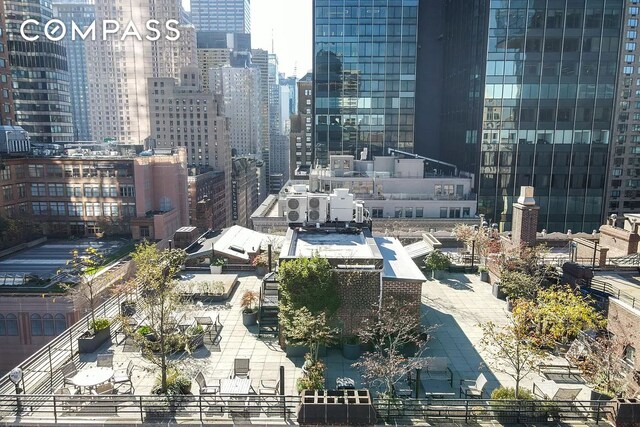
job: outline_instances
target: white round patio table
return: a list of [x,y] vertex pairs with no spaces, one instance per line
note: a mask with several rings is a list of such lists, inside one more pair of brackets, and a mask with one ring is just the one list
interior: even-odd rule
[[112,368],[104,367],[93,367],[79,371],[71,380],[74,385],[78,387],[94,387],[98,385],[102,384],[108,381],[112,378],[114,374],[114,370]]

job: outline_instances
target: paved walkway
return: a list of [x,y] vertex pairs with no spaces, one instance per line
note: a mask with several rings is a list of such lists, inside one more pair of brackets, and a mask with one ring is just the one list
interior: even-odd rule
[[[426,320],[429,325],[437,325],[427,351],[426,356],[445,356],[449,358],[454,380],[454,388],[456,392],[461,379],[476,379],[481,371],[488,378],[487,393],[500,385],[515,387],[515,382],[510,376],[489,366],[486,353],[481,350],[480,343],[482,336],[482,331],[478,324],[491,321],[498,325],[507,325],[509,313],[506,307],[506,302],[495,298],[491,292],[491,285],[480,281],[478,275],[470,274],[451,273],[444,274],[442,280],[428,280],[423,286],[422,302]],[[534,382],[549,394],[553,396],[559,385],[534,372],[522,381],[521,386],[531,391]],[[589,390],[582,384],[563,384],[562,387],[575,388],[583,388],[577,398],[588,400],[590,396]],[[556,357],[551,357],[544,363],[567,364],[566,360]],[[429,385],[425,384],[428,391]]]

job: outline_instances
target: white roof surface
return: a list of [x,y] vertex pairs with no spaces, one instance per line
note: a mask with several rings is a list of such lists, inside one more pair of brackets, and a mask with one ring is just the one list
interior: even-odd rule
[[375,241],[384,259],[383,278],[394,280],[426,281],[425,277],[401,243],[398,239],[390,237],[376,237]]
[[294,243],[293,241],[295,253],[288,254],[298,257],[311,257],[316,253],[325,258],[374,258],[376,257],[363,234],[352,234],[324,233],[309,232],[307,233],[296,233]]

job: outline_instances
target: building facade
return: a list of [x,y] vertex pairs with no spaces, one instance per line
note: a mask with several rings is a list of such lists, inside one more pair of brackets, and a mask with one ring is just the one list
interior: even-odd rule
[[[185,15],[179,0],[161,0],[157,1],[145,0],[133,2],[122,0],[96,0],[95,5],[97,23],[109,18],[121,22],[133,22],[137,28],[143,29],[148,20],[155,19],[161,22],[157,29],[162,33],[157,41],[150,41],[145,38],[127,37],[123,40],[119,34],[103,40],[101,26],[96,26],[96,41],[86,42],[87,76],[89,87],[89,113],[93,138],[99,141],[114,140],[124,144],[137,144],[144,143],[150,135],[150,127],[149,106],[147,100],[147,79],[153,77],[178,77],[181,69],[186,66],[196,64],[196,42],[195,31],[192,25],[183,19]],[[176,36],[164,28],[165,23],[171,19],[179,20],[179,38],[174,41],[167,37]]]
[[605,211],[607,217],[613,214],[621,216],[625,213],[635,213],[640,212],[640,149],[638,145],[640,138],[640,70],[637,64],[640,57],[640,43],[638,43],[638,30],[639,10],[637,1],[627,0],[624,3],[624,14],[621,47],[619,58],[616,96],[613,115],[614,123],[611,143],[607,181]]
[[0,125],[15,125],[15,109],[13,99],[13,93],[11,71],[9,59],[9,53],[7,41],[7,30],[5,12],[5,6],[4,2],[0,2],[0,44],[2,47],[0,50]]
[[[75,40],[70,37],[64,37],[62,42],[67,52],[67,59],[69,71],[69,88],[73,121],[73,141],[92,141],[92,136],[90,125],[88,97],[87,64],[85,50],[85,42],[79,38]],[[54,15],[64,23],[70,29],[73,22],[81,28],[87,28],[95,19],[95,6],[92,0],[56,0],[53,4]]]
[[314,153],[316,162],[326,165],[330,154],[349,154],[356,155],[366,148],[369,156],[386,154],[387,148],[394,148],[410,152],[414,149],[414,118],[418,13],[418,0],[390,0],[384,6],[373,0],[360,1],[352,0],[315,0],[314,5],[313,57],[314,89],[315,146]]
[[258,206],[258,168],[256,159],[246,157],[233,158],[233,165],[231,191],[232,202],[231,203],[231,224],[251,228],[251,215]]
[[[156,147],[165,149],[169,148],[186,147],[188,166],[196,170],[196,174],[211,170],[225,173],[225,188],[231,188],[231,156],[229,119],[224,114],[224,101],[210,92],[206,92],[201,89],[199,79],[200,75],[198,67],[185,67],[180,75],[180,85],[175,78],[155,78],[149,79],[148,91],[149,107],[148,113],[152,120],[151,137]],[[231,198],[228,194],[226,206],[230,206]],[[229,217],[229,209],[225,209],[228,223]]]
[[210,171],[188,177],[189,189],[189,224],[197,227],[200,232],[204,232],[209,229],[221,229],[227,227],[227,212],[225,180],[225,174],[222,172]]
[[[0,203],[0,215],[9,218],[19,219],[38,234],[59,237],[94,235],[101,233],[108,235],[129,235],[159,239],[166,238],[180,226],[188,224],[187,197],[186,157],[181,151],[174,155],[135,157],[96,155],[65,157],[25,157],[4,159],[5,167],[0,174],[0,185],[2,192]],[[139,216],[143,224],[136,227],[135,221]]]
[[191,6],[191,18],[195,26],[198,31],[217,31],[231,33],[251,33],[250,0],[192,0],[190,4]]
[[[550,231],[590,231],[598,228],[603,209],[608,151],[610,144],[622,16],[621,1],[591,1],[551,0],[547,2],[470,2],[459,0],[447,4],[446,17],[443,108],[443,157],[466,170],[478,171],[478,211],[505,230],[511,229],[512,206],[521,186],[533,186],[540,209],[538,227]],[[466,47],[481,44],[482,50]]]
[[237,156],[256,156],[263,145],[261,128],[262,126],[260,110],[260,105],[256,100],[261,96],[260,77],[259,70],[254,68],[237,68],[226,65],[226,66],[211,68],[209,74],[210,90],[224,100],[225,115],[229,118],[230,140],[231,147]]
[[16,114],[16,124],[24,128],[29,134],[34,143],[61,143],[73,141],[73,129],[71,107],[69,92],[69,73],[66,50],[62,43],[45,39],[43,25],[30,24],[25,26],[25,33],[32,37],[39,36],[37,41],[25,41],[20,34],[20,27],[27,18],[35,19],[41,23],[54,18],[50,3],[37,0],[22,1],[14,0],[4,1],[7,42],[13,87],[13,98]]
[[297,113],[291,116],[291,128],[289,137],[290,143],[289,151],[290,157],[290,179],[307,179],[312,165],[313,143],[313,128],[312,124],[313,116],[312,112],[313,92],[313,75],[310,72],[297,82]]

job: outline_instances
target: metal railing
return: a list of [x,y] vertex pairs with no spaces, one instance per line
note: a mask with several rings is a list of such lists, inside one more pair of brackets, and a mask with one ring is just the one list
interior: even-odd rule
[[605,294],[628,304],[635,308],[638,302],[636,298],[624,292],[607,282],[602,280],[596,279],[592,279],[583,285],[587,289],[591,289]]
[[[86,332],[91,318],[91,313],[89,313],[42,348],[29,357],[17,366],[21,369],[23,374],[21,387],[24,393],[36,394],[43,393],[50,393],[62,384],[62,375],[59,371],[60,367],[76,357],[78,353],[77,339]],[[113,338],[120,325],[112,321],[120,314],[120,303],[124,301],[125,297],[117,294],[95,309],[95,315],[112,320],[111,332]],[[0,395],[13,394],[16,387],[9,378],[9,373],[0,378]]]
[[[9,423],[13,420],[31,423],[49,424],[79,422],[84,418],[106,422],[110,421],[131,424],[154,422],[210,422],[222,418],[241,418],[245,420],[268,417],[295,421],[301,400],[300,396],[272,395],[184,395],[168,396],[146,395],[0,395],[0,420]],[[440,419],[469,422],[487,420],[497,420],[501,422],[512,423],[583,420],[598,423],[604,420],[611,411],[610,403],[606,401],[493,400],[477,399],[423,399],[377,398],[373,402],[379,420],[389,423],[418,423]]]

